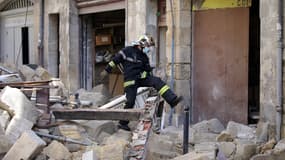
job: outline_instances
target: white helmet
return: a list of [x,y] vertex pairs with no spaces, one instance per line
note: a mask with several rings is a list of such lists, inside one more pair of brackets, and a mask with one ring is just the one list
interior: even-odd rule
[[132,43],[133,46],[138,45],[142,46],[140,47],[145,47],[154,46],[155,44],[152,37],[148,35],[142,35],[138,38],[139,39],[133,42]]

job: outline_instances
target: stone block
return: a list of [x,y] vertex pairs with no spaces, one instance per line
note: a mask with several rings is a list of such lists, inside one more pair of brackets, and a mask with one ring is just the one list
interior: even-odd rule
[[[113,121],[104,121],[90,120],[92,121],[87,121],[81,122],[81,124],[86,130],[88,134],[91,139],[97,142],[101,142],[104,140],[99,138],[100,134],[104,132],[110,134],[111,134],[115,133],[116,129],[117,129]],[[103,138],[105,137],[100,137]]]
[[21,160],[19,159],[25,160],[29,160],[34,158],[41,150],[46,144],[43,140],[36,135],[33,131],[25,131],[8,152],[3,159],[4,160]]
[[9,150],[12,146],[12,143],[7,136],[3,135],[0,135],[0,155],[9,151]]
[[242,124],[231,121],[230,121],[227,126],[226,132],[227,131],[229,133],[234,137],[236,137],[242,139],[254,139],[255,137],[255,131],[254,129]]
[[82,138],[80,132],[80,131],[77,125],[71,125],[65,124],[67,125],[62,125],[58,126],[58,127],[60,134],[68,138],[77,140],[81,140]]
[[52,78],[52,77],[47,70],[39,66],[40,67],[37,67],[36,71],[35,71],[37,76],[42,80],[51,80]]
[[231,134],[225,131],[222,131],[217,137],[217,141],[220,142],[231,142],[235,139],[231,136]]
[[222,152],[225,157],[228,158],[232,157],[234,154],[236,149],[236,145],[232,142],[220,142],[218,148],[219,148],[219,152]]
[[70,160],[72,155],[65,146],[57,141],[53,140],[55,141],[53,141],[45,148],[44,148],[42,153],[52,159],[59,160]]
[[15,115],[18,117],[24,118],[34,123],[36,123],[37,120],[40,113],[34,105],[20,90],[16,88],[12,88],[8,86],[7,86],[1,91],[0,96],[0,98],[1,102],[2,102],[9,106],[11,110],[14,110]]
[[189,143],[194,144],[198,144],[204,142],[216,142],[216,138],[218,135],[219,134],[210,133],[198,132],[194,131],[189,138]]
[[93,150],[89,150],[91,151],[88,151],[84,153],[83,152],[82,159],[83,160],[98,160],[97,155],[96,157],[96,152]]
[[202,142],[204,143],[195,144],[194,149],[194,150],[196,153],[211,152],[216,152],[218,148],[216,143],[214,142]]
[[196,124],[192,126],[192,128],[199,132],[204,132],[215,133],[219,134],[221,132],[225,129],[223,125],[219,120],[215,118],[216,119],[205,120],[201,122],[197,123]]
[[13,118],[10,122],[5,132],[5,135],[9,137],[9,138],[12,142],[16,142],[16,141],[22,134],[24,132],[32,129],[33,125],[34,124],[30,121],[23,118],[13,117]]
[[94,149],[95,152],[98,158],[98,159],[103,160],[124,160],[126,156],[126,149],[127,145],[126,141],[116,141],[112,144],[109,144],[101,146],[96,146]]
[[26,65],[22,65],[19,69],[19,73],[22,75],[24,81],[33,81],[33,77],[34,77],[36,73],[35,74],[35,70],[30,67]]
[[254,155],[256,154],[257,146],[256,144],[250,141],[243,140],[240,140],[236,141],[236,152],[234,156],[234,159],[244,160],[248,160],[249,159]]
[[111,144],[115,141],[119,140],[123,140],[127,142],[131,141],[132,134],[130,134],[132,133],[124,130],[119,129],[119,130],[110,136],[105,138],[103,142],[103,144]]

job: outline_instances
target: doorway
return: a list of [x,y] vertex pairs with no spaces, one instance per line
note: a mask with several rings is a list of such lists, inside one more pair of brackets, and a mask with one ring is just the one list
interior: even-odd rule
[[121,9],[117,10],[109,11],[89,14],[81,16],[81,54],[80,58],[81,80],[81,87],[89,90],[97,85],[104,84],[109,90],[112,95],[115,96],[123,93],[123,77],[119,70],[116,70],[110,74],[108,78],[102,81],[100,77],[100,74],[111,60],[112,57],[121,49],[125,46],[125,9]]
[[22,33],[22,64],[29,64],[29,28],[27,27],[22,27],[21,31]]
[[248,65],[249,69],[248,76],[248,110],[249,114],[248,121],[249,124],[255,124],[258,122],[259,118],[260,98],[259,99],[260,91],[260,27],[259,6],[259,0],[254,0],[256,1],[252,1],[252,5],[250,8],[250,16],[249,31],[250,29],[249,36],[249,61]]

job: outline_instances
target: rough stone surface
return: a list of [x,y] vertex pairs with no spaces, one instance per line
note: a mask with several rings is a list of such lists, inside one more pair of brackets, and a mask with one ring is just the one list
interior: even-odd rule
[[0,154],[2,154],[8,152],[11,147],[12,147],[12,143],[7,136],[3,135],[0,135]]
[[221,142],[220,144],[219,142],[219,146],[218,149],[219,147],[219,152],[222,152],[225,157],[228,158],[232,157],[236,149],[236,145],[232,142]]
[[272,153],[266,154],[259,154],[254,156],[249,160],[284,160],[285,154],[285,152],[283,152],[276,154]]
[[216,138],[218,142],[231,142],[235,139],[231,136],[231,134],[226,131],[222,131],[217,137],[218,138]]
[[49,158],[59,160],[70,160],[72,155],[64,145],[54,140],[54,141],[50,142],[52,143],[50,144],[45,148],[44,147],[43,154],[48,156]]
[[63,83],[60,79],[56,79],[54,77],[50,83],[51,88],[50,89],[50,96],[58,96],[67,97],[68,95],[68,91],[65,87]]
[[27,120],[23,118],[14,117],[10,122],[5,132],[5,135],[9,137],[9,138],[12,142],[16,142],[16,141],[21,135],[24,131],[31,130],[33,126],[33,123],[28,120]]
[[235,142],[237,143],[236,147],[236,154],[234,155],[234,159],[245,160],[251,159],[249,158],[256,154],[257,146],[257,145],[252,142],[249,141],[239,140]]
[[113,134],[116,130],[117,129],[114,123],[115,122],[109,121],[99,121],[93,120],[91,121],[85,121],[80,123],[86,130],[88,134],[91,139],[97,142],[102,142],[104,138],[105,137],[100,137],[100,134],[104,132],[109,134]]
[[4,103],[10,107],[10,109],[14,110],[16,116],[24,118],[34,123],[36,122],[40,113],[39,112],[35,106],[27,98],[20,90],[16,88],[12,88],[8,86],[7,86],[1,91],[0,96],[0,100]]
[[225,129],[222,123],[217,119],[212,119],[207,121],[205,120],[196,124],[192,126],[192,128],[199,132],[212,133],[218,133],[218,134],[224,130]]
[[8,152],[3,159],[4,160],[19,160],[21,159],[26,160],[31,159],[40,152],[42,148],[47,144],[32,131],[25,131],[12,147]]
[[227,126],[227,127],[226,131],[232,135],[234,137],[240,138],[243,139],[254,139],[255,137],[255,130],[245,125],[241,124],[231,121],[230,121]]

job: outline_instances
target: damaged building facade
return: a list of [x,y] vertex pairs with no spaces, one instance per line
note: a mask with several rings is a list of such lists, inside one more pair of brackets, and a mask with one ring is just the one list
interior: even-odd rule
[[[53,76],[61,79],[69,90],[73,91],[79,88],[91,89],[100,82],[99,74],[110,59],[110,55],[114,54],[124,46],[137,39],[139,35],[146,33],[153,36],[156,43],[155,54],[151,55],[151,63],[165,72],[165,77],[177,93],[184,96],[186,104],[191,107],[191,119],[193,123],[206,119],[217,118],[225,124],[231,120],[246,124],[259,122],[270,122],[272,134],[281,137],[285,136],[283,117],[283,53],[283,27],[284,6],[281,0],[268,1],[264,0],[222,0],[218,2],[211,0],[200,1],[182,0],[173,1],[165,0],[6,0],[1,2],[0,9],[0,48],[1,62],[20,64],[32,63],[41,65],[49,71]],[[123,93],[122,75],[116,70],[105,83],[109,87],[109,91],[114,95]],[[175,113],[183,113],[183,107],[177,109]]]

